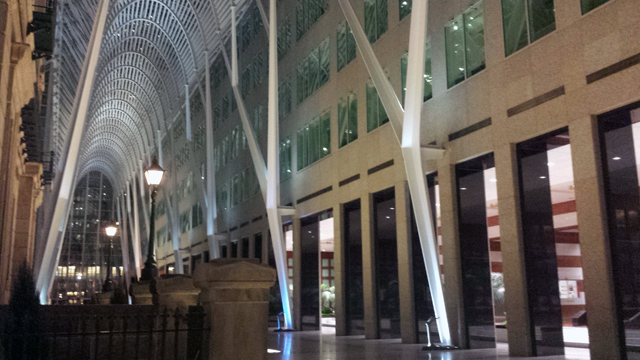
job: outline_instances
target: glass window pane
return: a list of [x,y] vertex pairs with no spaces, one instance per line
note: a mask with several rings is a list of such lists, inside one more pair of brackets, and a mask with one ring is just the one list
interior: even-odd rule
[[369,132],[373,130],[378,127],[378,114],[377,93],[373,84],[369,83],[367,85],[367,131]]
[[412,5],[412,0],[399,0],[399,18],[402,19],[411,13]]
[[309,157],[309,164],[313,163],[319,159],[319,154],[320,150],[319,145],[319,121],[317,120],[311,123],[308,128],[308,134],[309,144],[308,148],[309,154],[308,159]]
[[447,81],[448,87],[452,87],[465,79],[465,70],[464,37],[462,16],[459,16],[446,26],[445,31],[446,62],[447,64]]
[[350,95],[349,114],[349,123],[348,127],[349,135],[349,142],[355,141],[358,137],[358,129],[357,116],[358,118],[357,109],[357,98],[355,94]]
[[376,93],[376,97],[378,105],[378,116],[379,114],[378,122],[378,126],[382,125],[388,122],[389,120],[386,111],[383,106],[381,100],[377,94],[377,90]]
[[554,0],[528,0],[528,10],[531,42],[535,41],[555,30],[555,21]]
[[582,14],[584,14],[592,10],[609,1],[610,0],[581,0],[581,4]]
[[346,23],[343,23],[338,26],[337,33],[337,44],[336,48],[337,58],[337,70],[339,71],[345,66],[347,62],[346,58],[347,48],[347,42]]
[[331,153],[330,134],[330,112],[326,111],[321,117],[321,121],[319,125],[320,146],[321,156],[322,157],[329,155]]
[[349,143],[348,114],[347,102],[345,99],[341,99],[338,104],[338,122],[339,148]]
[[327,38],[319,45],[319,57],[320,67],[319,72],[320,70],[319,77],[319,86],[321,86],[327,82],[328,82],[330,75],[330,55],[329,38]]
[[316,48],[309,57],[308,80],[308,84],[306,96],[308,96],[314,92],[315,90],[319,88],[319,50],[320,49]]
[[505,57],[528,45],[526,22],[525,0],[502,0],[503,32],[504,30]]
[[424,79],[424,101],[426,101],[432,97],[432,88],[431,81],[432,83],[431,62],[431,53],[430,44],[427,44],[425,50],[425,56]]
[[329,259],[322,259],[322,267],[328,267],[329,265]]
[[401,61],[401,82],[402,100],[403,105],[405,101],[406,85],[406,77],[408,58],[408,54],[406,53],[402,56]]
[[377,38],[381,37],[381,35],[387,31],[388,27],[388,11],[387,0],[376,0],[377,30]]
[[297,169],[299,170],[303,168],[304,166],[303,158],[304,158],[303,152],[304,144],[304,138],[303,134],[304,134],[303,130],[299,130],[297,134]]
[[347,27],[347,64],[356,58],[356,46],[355,39],[352,32],[347,24],[346,29]]
[[485,67],[484,20],[482,4],[481,3],[477,6],[464,14],[465,34],[466,61],[467,65],[467,78],[484,69]]
[[369,40],[372,44],[377,39],[376,22],[376,15],[375,0],[366,0],[364,5],[365,11],[365,31]]
[[[322,272],[322,277],[328,277],[329,275],[329,270],[327,269],[323,269]],[[323,259],[323,261],[325,260],[327,259]]]

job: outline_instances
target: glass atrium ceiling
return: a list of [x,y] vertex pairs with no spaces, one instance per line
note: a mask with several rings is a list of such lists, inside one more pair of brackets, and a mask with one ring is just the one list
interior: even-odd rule
[[[102,171],[113,181],[116,189],[135,173],[140,159],[146,162],[156,150],[158,131],[164,136],[168,127],[184,108],[186,86],[195,91],[204,77],[205,51],[209,51],[210,64],[221,51],[221,46],[229,41],[231,29],[231,6],[236,3],[238,20],[242,17],[252,0],[110,0],[110,9],[108,15],[82,142],[78,166],[79,177],[91,171]],[[52,146],[58,155],[62,153],[71,135],[74,101],[99,0],[58,0],[53,89],[53,131]]]

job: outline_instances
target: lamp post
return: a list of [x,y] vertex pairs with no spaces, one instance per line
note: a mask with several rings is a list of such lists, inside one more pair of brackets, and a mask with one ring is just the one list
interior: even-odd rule
[[109,243],[107,263],[107,272],[105,280],[102,287],[102,292],[104,293],[112,291],[111,268],[111,258],[113,245],[112,243],[113,237],[116,235],[117,229],[116,225],[110,224],[105,228],[105,232],[109,239]]
[[145,176],[147,183],[151,188],[151,211],[150,218],[148,251],[146,260],[141,275],[140,281],[151,281],[158,273],[153,252],[154,248],[155,224],[155,212],[157,193],[157,186],[161,183],[164,173],[164,169],[158,165],[157,158],[154,157],[151,166],[145,170]]

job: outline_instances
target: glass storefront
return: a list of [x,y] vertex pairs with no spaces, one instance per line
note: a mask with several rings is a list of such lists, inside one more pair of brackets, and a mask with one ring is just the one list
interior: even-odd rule
[[575,197],[572,161],[569,135],[566,128],[517,144],[517,149],[522,225],[530,318],[533,330],[535,355],[542,356],[564,354],[565,346],[584,346],[588,344],[587,322]]
[[343,205],[344,227],[343,240],[345,265],[344,263],[345,307],[345,313],[348,335],[364,335],[364,329],[363,281],[362,246],[361,207],[360,199]]
[[400,331],[399,293],[398,272],[397,241],[395,203],[395,192],[394,187],[386,190],[373,194],[373,217],[375,265],[376,295],[379,338],[400,338]]
[[499,242],[499,228],[497,222],[497,193],[493,153],[482,156],[456,165],[460,251],[464,305],[464,314],[466,322],[466,346],[473,349],[495,347],[497,315],[494,311],[495,304],[499,304],[504,291],[501,285],[501,257],[492,250],[496,250],[492,243]]
[[639,167],[640,161],[640,102],[599,116],[598,121],[606,207],[609,230],[609,238],[620,329],[624,330],[621,337],[622,347],[626,350],[628,359],[640,359],[640,196]]

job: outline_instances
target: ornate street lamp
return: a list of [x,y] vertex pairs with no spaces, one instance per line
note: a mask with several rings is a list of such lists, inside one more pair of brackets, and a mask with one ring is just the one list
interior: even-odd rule
[[112,291],[111,268],[111,260],[112,250],[113,246],[112,241],[117,232],[117,228],[114,224],[110,224],[105,228],[105,232],[109,239],[109,243],[107,263],[107,272],[105,280],[102,287],[102,292],[104,293]]
[[150,225],[150,229],[147,258],[141,275],[140,281],[151,281],[158,273],[153,253],[154,249],[155,223],[155,212],[157,193],[157,186],[161,183],[165,170],[158,164],[157,160],[154,156],[151,166],[145,170],[145,176],[147,183],[151,188],[151,204]]

